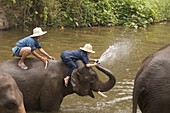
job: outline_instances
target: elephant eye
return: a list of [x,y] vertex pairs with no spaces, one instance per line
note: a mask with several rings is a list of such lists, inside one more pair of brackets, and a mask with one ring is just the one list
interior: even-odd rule
[[5,106],[8,111],[12,111],[17,110],[17,105],[14,103],[9,103],[5,105]]

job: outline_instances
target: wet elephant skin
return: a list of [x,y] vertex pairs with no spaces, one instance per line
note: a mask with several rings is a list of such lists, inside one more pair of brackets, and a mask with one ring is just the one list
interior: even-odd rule
[[137,111],[137,105],[139,105],[139,107],[142,112],[143,113],[170,113],[170,45],[166,45],[157,51],[146,58],[143,62],[137,74],[136,75],[134,86],[133,95],[133,113],[136,113]]

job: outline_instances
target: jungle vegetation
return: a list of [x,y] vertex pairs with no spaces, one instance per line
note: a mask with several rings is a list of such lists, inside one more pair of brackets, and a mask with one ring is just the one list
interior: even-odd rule
[[105,26],[111,26],[120,25],[137,28],[141,27],[144,28],[151,24],[157,22],[166,21],[170,20],[170,0],[0,0],[2,5],[0,5],[7,14],[9,20],[13,27],[23,27],[25,28],[29,26],[48,26],[64,28],[67,27],[75,28],[76,27],[82,27]]

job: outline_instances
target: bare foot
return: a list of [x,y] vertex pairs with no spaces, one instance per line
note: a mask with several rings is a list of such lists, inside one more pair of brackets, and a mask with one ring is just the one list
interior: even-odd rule
[[70,77],[68,76],[64,78],[65,86],[68,87],[68,82]]
[[25,70],[29,68],[23,63],[18,63],[18,65],[21,69]]

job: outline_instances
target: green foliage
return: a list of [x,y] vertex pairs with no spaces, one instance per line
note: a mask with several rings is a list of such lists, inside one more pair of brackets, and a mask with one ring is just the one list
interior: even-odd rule
[[154,21],[156,21],[160,22],[158,21],[170,20],[170,0],[151,0],[149,3],[149,4],[151,8],[155,13],[156,20]]
[[5,10],[7,14],[11,24],[14,26],[18,27],[22,26],[22,27],[26,28],[30,25],[33,26],[42,25],[46,24],[47,18],[47,9],[48,9],[45,3],[44,4],[44,0],[2,0],[2,6],[4,10]]
[[154,14],[153,16],[152,10],[151,10],[147,7],[145,3],[139,0],[122,0],[116,1],[118,0],[111,0],[115,3],[113,4],[114,8],[113,11],[118,19],[119,20],[118,23],[122,25],[138,28],[139,27],[146,27],[146,25],[152,23],[154,19]]
[[13,25],[17,27],[21,26],[25,28],[28,26],[49,26],[62,27],[60,28],[67,27],[71,27],[76,28],[74,27],[108,26],[120,25],[137,28],[141,27],[145,27],[150,24],[164,20],[170,20],[170,0],[2,0],[1,5],[5,11],[9,15],[9,19]]
[[117,24],[117,20],[118,21],[115,15],[112,11],[114,7],[112,5],[109,0],[100,0],[102,1],[98,1],[98,2],[94,4],[95,8],[95,13],[96,21],[99,25],[114,26],[112,25]]
[[111,11],[112,7],[110,5],[107,1],[108,0],[96,2],[85,1],[83,0],[69,0],[69,3],[68,0],[62,0],[61,5],[61,17],[64,17],[63,20],[62,26],[67,27],[78,27],[95,26],[112,26],[116,23],[116,19],[114,15]]
[[82,7],[82,2],[83,4],[82,0],[61,0],[60,2],[61,6],[60,4],[61,11],[60,14],[61,12],[61,16],[62,18],[63,16],[62,21],[63,19],[62,26],[66,27],[65,26],[69,27],[67,26],[72,27],[76,27],[81,26],[79,25],[83,23],[82,16],[83,15],[81,5]]

